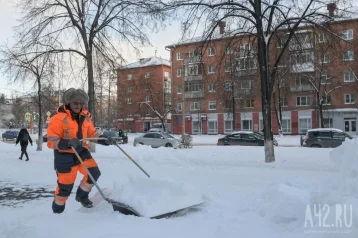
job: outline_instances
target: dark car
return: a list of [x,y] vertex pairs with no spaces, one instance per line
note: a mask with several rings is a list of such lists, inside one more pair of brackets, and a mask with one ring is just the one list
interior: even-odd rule
[[[261,134],[256,132],[246,131],[237,131],[218,139],[217,145],[231,145],[250,146],[264,146],[264,136]],[[274,145],[277,146],[278,142],[274,139]]]
[[318,128],[316,129],[312,129],[307,131],[306,135],[302,136],[301,137],[300,142],[301,146],[306,147],[327,148],[332,148],[340,146],[347,138],[352,140],[352,137],[341,130],[333,128]]
[[109,130],[105,130],[107,131],[103,131],[102,136],[106,137],[110,136],[114,138],[117,142],[118,143],[122,144],[127,143],[128,143],[128,137],[126,132],[122,132],[120,136],[118,132],[119,131]]
[[2,135],[3,142],[4,141],[8,140],[12,140],[16,139],[19,133],[19,131],[15,130],[9,130],[5,131]]

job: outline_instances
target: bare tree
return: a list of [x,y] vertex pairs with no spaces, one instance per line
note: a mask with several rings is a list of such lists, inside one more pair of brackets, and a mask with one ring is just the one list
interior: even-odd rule
[[[131,0],[133,1],[113,0],[83,1],[81,0],[40,0],[36,1],[28,0],[21,0],[19,6],[24,13],[21,19],[21,24],[17,28],[19,42],[25,48],[36,44],[47,45],[46,50],[42,54],[53,53],[68,52],[72,57],[78,56],[81,58],[74,58],[70,63],[83,59],[87,70],[88,89],[89,99],[89,111],[94,111],[94,105],[95,93],[94,86],[93,56],[94,48],[109,60],[117,58],[124,58],[118,49],[119,44],[112,39],[118,39],[122,46],[126,44],[133,48],[139,54],[139,46],[149,43],[149,40],[145,32],[146,27],[153,29],[157,27],[158,19],[163,21],[163,13],[156,12],[156,1],[151,1]],[[56,47],[52,45],[48,45],[42,40],[50,38],[56,41]]]
[[[327,7],[322,1],[316,0],[302,0],[294,1],[272,0],[239,0],[235,1],[229,0],[220,0],[216,1],[208,0],[184,0],[179,1],[173,0],[168,3],[163,3],[166,9],[177,9],[184,10],[183,14],[187,14],[184,18],[184,33],[192,29],[197,29],[199,25],[204,28],[204,32],[203,39],[209,39],[221,21],[227,21],[230,25],[232,35],[248,35],[253,37],[257,51],[257,57],[261,87],[261,101],[264,127],[265,149],[265,162],[271,162],[275,161],[273,141],[273,135],[271,129],[271,105],[273,90],[275,83],[278,64],[293,36],[298,27],[304,23],[309,23],[314,24],[329,18],[321,11]],[[276,39],[276,33],[281,30],[285,30],[288,36],[282,47],[278,49],[280,52],[274,61],[270,56],[270,47]]]
[[20,81],[24,82],[32,79],[34,83],[34,88],[37,88],[37,103],[39,116],[38,127],[39,128],[37,150],[40,151],[42,150],[42,142],[43,112],[42,108],[43,98],[42,88],[43,82],[51,80],[53,77],[55,65],[55,61],[50,54],[43,54],[41,53],[41,57],[38,57],[38,53],[44,50],[36,47],[35,49],[30,49],[33,53],[29,53],[23,50],[26,48],[21,47],[19,48],[6,48],[1,50],[2,57],[0,61],[1,67],[4,71],[11,79],[14,82]]

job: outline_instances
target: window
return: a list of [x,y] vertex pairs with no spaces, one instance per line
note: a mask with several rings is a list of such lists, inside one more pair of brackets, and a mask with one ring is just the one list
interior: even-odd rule
[[245,100],[245,107],[248,108],[254,108],[254,100]]
[[232,52],[232,48],[230,46],[226,46],[228,47],[225,47],[225,54],[231,54]]
[[224,71],[227,72],[231,72],[232,67],[231,66],[231,62],[229,61],[225,61],[224,67]]
[[312,63],[313,61],[313,52],[302,52],[304,53],[296,54],[292,54],[291,57],[292,64],[301,64]]
[[182,75],[182,69],[177,69],[177,77],[181,77]]
[[132,87],[127,87],[127,92],[132,92]]
[[146,134],[142,137],[147,138],[156,138],[155,134],[156,135],[157,134],[152,133],[148,133]]
[[145,78],[148,79],[151,77],[151,73],[150,72],[146,72],[145,74]]
[[244,70],[256,69],[257,67],[256,63],[256,59],[253,57],[247,57],[243,58],[239,58],[238,61],[238,66],[237,70],[241,71]]
[[215,49],[213,47],[209,47],[211,48],[208,48],[208,56],[214,56],[215,54]]
[[201,121],[192,121],[192,133],[195,134],[200,134],[201,132]]
[[332,128],[333,126],[333,122],[332,118],[323,118],[323,124],[325,128]]
[[342,33],[342,38],[345,40],[352,40],[353,38],[353,29],[347,29],[349,30],[344,30]]
[[146,109],[146,115],[150,115],[150,109]]
[[331,82],[330,75],[326,74],[322,74],[321,77],[321,81],[320,79],[321,84],[329,84]]
[[242,120],[242,130],[245,131],[252,131],[252,120]]
[[227,109],[231,109],[233,105],[233,104],[232,100],[225,100],[225,108]]
[[291,133],[291,120],[289,119],[282,119],[281,124],[282,132],[285,133]]
[[355,118],[344,118],[345,130],[345,132],[356,132],[357,130],[356,125],[357,127],[357,119]]
[[191,102],[190,105],[190,111],[195,111],[200,110],[200,103],[198,102]]
[[327,95],[327,96],[323,98],[323,105],[331,105],[331,95]]
[[127,104],[132,104],[132,98],[128,97],[130,98],[127,98]]
[[145,86],[147,91],[148,90],[152,87],[151,86],[148,82]]
[[199,92],[203,91],[203,82],[185,82],[185,92]]
[[320,57],[320,62],[323,63],[330,63],[331,59],[330,60],[330,55],[327,53],[323,53],[325,54],[321,54]]
[[305,85],[309,85],[310,83],[308,76],[299,76],[295,78],[295,84],[296,86]]
[[299,132],[300,134],[305,133],[308,131],[306,130],[312,129],[311,122],[311,118],[300,118],[299,121]]
[[208,84],[208,92],[215,92],[216,91],[216,87],[215,84]]
[[233,121],[229,120],[225,120],[224,125],[224,133],[231,133],[233,130]]
[[355,82],[355,76],[353,72],[351,71],[344,71],[344,82]]
[[352,50],[346,50],[348,51],[344,51],[343,54],[343,60],[346,61],[350,61],[354,60],[354,51]]
[[325,32],[321,32],[319,33],[318,34],[318,42],[321,43],[327,42],[327,38]]
[[189,65],[187,68],[186,76],[187,75],[198,75],[199,73],[199,67],[196,63],[196,65]]
[[224,90],[227,91],[231,91],[232,89],[232,84],[234,83],[230,82],[225,82],[224,85]]
[[182,94],[183,90],[182,85],[178,85],[177,90],[177,94]]
[[181,52],[177,52],[176,57],[177,55],[177,60],[183,60],[183,54],[182,56]]
[[216,101],[209,101],[209,110],[216,110]]
[[253,48],[252,47],[251,43],[247,43],[240,45],[240,50],[245,51],[249,51]]
[[215,66],[213,65],[209,65],[208,68],[208,74],[214,74],[216,70]]
[[296,98],[296,105],[299,106],[307,106],[311,105],[311,104],[310,100],[311,101],[310,97],[306,96],[300,96]]
[[128,80],[132,80],[132,74],[128,74],[127,77]]
[[165,78],[169,78],[169,72],[164,72],[164,76]]
[[242,80],[240,83],[240,88],[243,89],[251,89],[252,87],[252,80]]
[[283,107],[287,107],[288,105],[288,97],[282,97],[281,100],[281,106]]
[[150,102],[150,96],[146,96],[145,100],[146,102]]
[[177,105],[177,109],[180,113],[182,110],[182,103],[178,103]]
[[132,111],[130,109],[128,112],[128,117],[132,116]]
[[355,94],[345,94],[345,104],[355,104]]

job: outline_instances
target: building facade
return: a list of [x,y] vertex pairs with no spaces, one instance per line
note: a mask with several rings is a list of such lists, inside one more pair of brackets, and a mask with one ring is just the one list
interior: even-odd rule
[[[157,57],[142,58],[137,62],[125,66],[117,69],[117,105],[118,111],[117,128],[134,132],[144,132],[149,130],[152,124],[161,122],[157,114],[164,115],[167,111],[171,109],[172,101],[171,89],[172,85],[170,74],[171,74],[171,65],[170,61]],[[169,123],[171,122],[171,115],[169,114],[165,121]]]
[[[304,134],[308,129],[322,127],[332,127],[341,129],[352,135],[357,135],[357,126],[358,110],[356,96],[358,89],[358,19],[336,19],[325,26],[325,29],[311,26],[300,27],[286,49],[282,58],[277,64],[277,71],[274,88],[272,110],[272,125],[273,133],[277,134],[279,130],[278,122],[281,121],[281,129],[284,134]],[[184,127],[185,133],[194,134],[220,134],[229,133],[234,130],[259,131],[263,130],[260,87],[258,64],[256,58],[255,39],[245,35],[234,37],[225,32],[225,23],[222,23],[218,34],[209,41],[202,42],[200,38],[174,45],[166,46],[171,50],[173,106],[177,108],[177,113],[172,115],[172,125],[173,133],[182,133]],[[287,39],[287,32],[279,32],[278,40],[270,44],[270,66],[274,67],[278,56]]]

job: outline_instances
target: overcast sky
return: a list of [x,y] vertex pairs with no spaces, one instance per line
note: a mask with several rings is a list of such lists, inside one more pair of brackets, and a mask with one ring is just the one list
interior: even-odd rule
[[[155,51],[157,50],[156,55],[169,60],[170,56],[169,52],[165,50],[165,46],[178,42],[181,36],[180,29],[180,24],[177,22],[161,31],[154,33],[149,36],[153,47],[142,48],[143,54],[142,52],[141,58],[153,56],[155,55]],[[17,25],[17,20],[19,17],[19,13],[15,9],[12,4],[13,0],[0,0],[0,27],[1,31],[0,38],[0,45],[13,42],[13,34],[12,27]],[[10,85],[8,82],[8,78],[0,73],[0,94],[4,93],[6,96],[10,96],[12,94],[23,95],[29,92],[36,91],[30,87],[33,85],[22,85],[18,83],[14,85]],[[128,52],[123,52],[129,64],[138,60],[135,54],[131,54]]]

